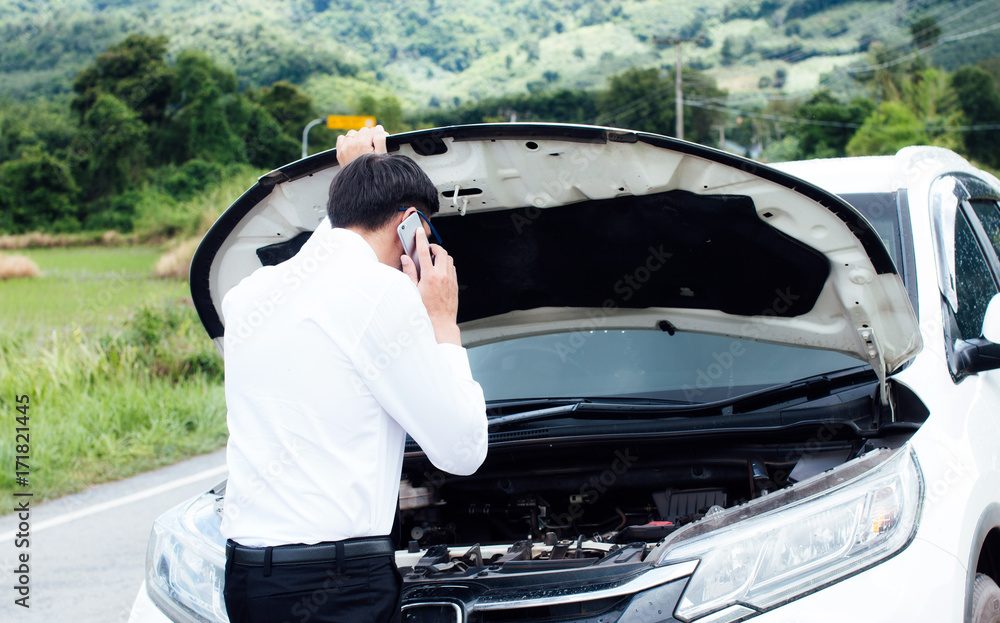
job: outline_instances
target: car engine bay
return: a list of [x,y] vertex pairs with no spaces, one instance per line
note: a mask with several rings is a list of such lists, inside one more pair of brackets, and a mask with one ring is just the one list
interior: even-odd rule
[[493,448],[486,462],[474,476],[456,477],[437,470],[421,455],[407,455],[400,492],[400,520],[403,544],[421,559],[406,571],[409,579],[464,575],[486,567],[496,572],[513,562],[520,571],[587,566],[609,562],[640,561],[656,545],[678,528],[783,488],[844,463],[875,447],[874,443],[856,439],[837,439],[840,431],[832,424],[821,424],[808,441],[766,445],[694,441],[604,441],[581,446],[580,442],[534,444],[530,450]]

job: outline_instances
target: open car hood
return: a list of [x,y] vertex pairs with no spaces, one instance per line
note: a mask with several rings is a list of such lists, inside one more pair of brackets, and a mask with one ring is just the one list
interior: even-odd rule
[[[777,170],[723,152],[662,136],[600,127],[551,124],[490,124],[434,129],[390,136],[387,149],[413,157],[442,193],[442,208],[433,221],[459,270],[460,298],[459,321],[466,346],[521,336],[558,331],[637,328],[700,332],[837,351],[870,363],[883,380],[920,350],[920,332],[904,287],[878,234],[857,211],[839,197]],[[199,246],[191,266],[192,296],[203,325],[222,350],[221,301],[228,290],[257,268],[291,258],[325,216],[329,184],[340,169],[332,150],[287,165],[264,176],[221,216]]]

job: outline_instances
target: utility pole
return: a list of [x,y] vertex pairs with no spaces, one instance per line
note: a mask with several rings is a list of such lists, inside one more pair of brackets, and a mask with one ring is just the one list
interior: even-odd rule
[[717,129],[719,133],[719,149],[725,149],[725,124],[720,124],[718,125],[713,125],[711,129]]
[[684,136],[683,103],[682,70],[681,39],[675,39],[675,46],[676,55],[675,76],[675,132],[677,138],[683,140]]
[[653,36],[654,43],[658,45],[674,45],[676,54],[675,75],[675,132],[676,138],[683,140],[684,136],[682,68],[681,43],[698,42],[704,41],[704,37],[687,38],[675,37],[660,38]]

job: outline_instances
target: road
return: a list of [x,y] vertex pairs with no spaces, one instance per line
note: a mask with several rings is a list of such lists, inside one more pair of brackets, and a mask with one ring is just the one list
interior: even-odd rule
[[[115,623],[127,621],[132,603],[144,578],[145,553],[153,521],[167,509],[221,482],[226,475],[224,450],[128,479],[92,488],[87,491],[30,508],[30,549],[15,548],[15,537],[20,521],[15,513],[0,517],[0,619],[5,623],[69,621],[76,623]],[[17,554],[29,552],[29,610],[16,605],[13,601],[20,596],[14,588],[19,576],[13,573],[18,564]],[[14,504],[6,500],[1,502],[3,511],[11,510]]]

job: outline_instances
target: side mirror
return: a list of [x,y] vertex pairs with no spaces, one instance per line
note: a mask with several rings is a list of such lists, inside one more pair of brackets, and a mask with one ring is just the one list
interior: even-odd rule
[[989,370],[1000,369],[1000,293],[993,297],[988,305],[984,318],[982,333],[982,337],[959,341],[956,350],[958,358],[958,367],[960,374],[975,374]]
[[982,337],[996,344],[1000,344],[1000,293],[993,297],[988,305],[984,318],[982,330]]

